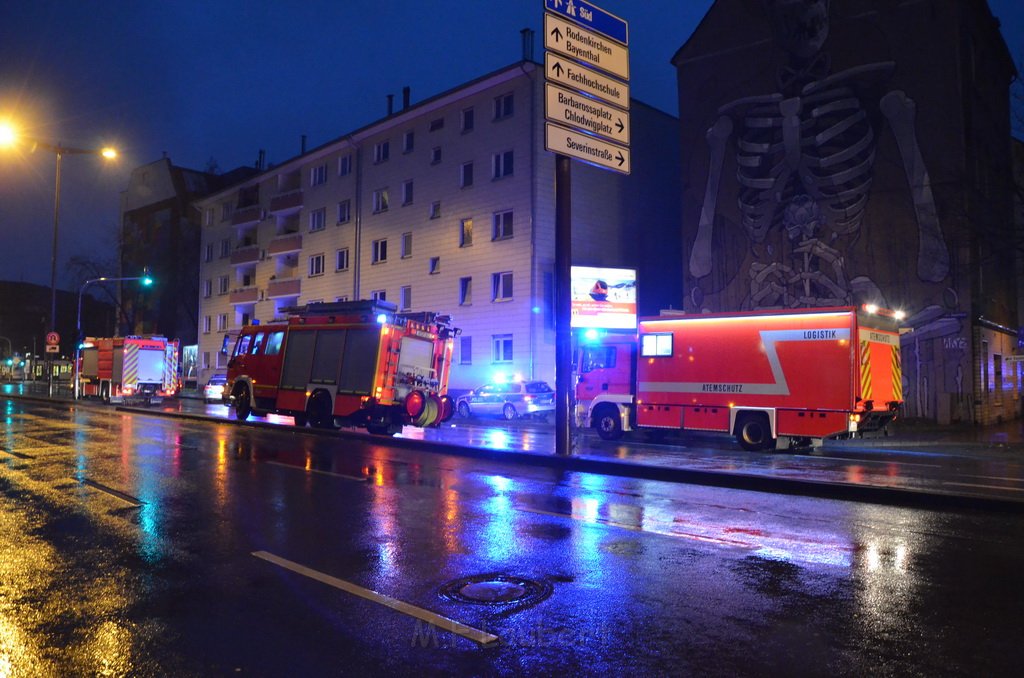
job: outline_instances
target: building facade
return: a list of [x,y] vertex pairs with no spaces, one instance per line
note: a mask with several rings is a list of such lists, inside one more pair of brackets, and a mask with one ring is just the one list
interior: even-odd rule
[[[404,310],[450,313],[462,333],[457,339],[451,382],[452,390],[469,389],[498,376],[554,380],[554,155],[544,149],[543,72],[538,64],[525,60],[411,106],[407,89],[400,108],[382,119],[197,202],[203,220],[199,285],[199,357],[202,379],[226,368],[226,350],[241,325],[285,316],[287,308],[315,301],[384,299]],[[639,306],[645,313],[679,304],[680,294],[677,119],[634,100],[632,110],[633,173],[627,177],[574,162],[572,172],[573,264],[638,268]]]
[[907,313],[902,355],[907,417],[985,423],[1020,416],[1021,364],[1008,359],[1017,352],[1018,319],[1015,256],[1021,237],[1013,225],[1008,90],[1016,69],[986,3],[974,0],[854,0],[772,1],[717,0],[692,36],[675,55],[681,116],[685,309],[692,311],[831,306],[870,303]]

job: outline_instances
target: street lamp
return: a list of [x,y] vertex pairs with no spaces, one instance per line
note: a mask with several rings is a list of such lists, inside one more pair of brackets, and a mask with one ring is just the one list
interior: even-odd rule
[[100,277],[86,280],[79,289],[76,324],[75,345],[74,380],[73,397],[77,400],[80,396],[80,367],[79,363],[82,341],[81,328],[82,301],[84,292],[89,285],[99,282],[140,281],[144,287],[150,287],[154,281],[145,268],[142,276],[124,277]]
[[[66,146],[59,142],[54,144],[30,137],[22,137],[10,122],[2,121],[0,125],[0,146],[12,146],[22,139],[32,144],[32,151],[42,148],[55,154],[55,180],[51,266],[51,294],[50,331],[56,331],[56,281],[59,223],[62,160],[64,155],[79,155],[83,154],[98,155],[109,160],[117,158],[117,151],[112,148],[89,149]],[[48,382],[50,395],[52,396],[52,370],[49,370]]]

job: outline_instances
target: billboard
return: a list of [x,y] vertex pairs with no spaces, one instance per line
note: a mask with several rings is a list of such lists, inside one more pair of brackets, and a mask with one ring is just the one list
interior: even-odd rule
[[636,270],[630,269],[571,266],[571,328],[620,329],[636,329],[637,318]]

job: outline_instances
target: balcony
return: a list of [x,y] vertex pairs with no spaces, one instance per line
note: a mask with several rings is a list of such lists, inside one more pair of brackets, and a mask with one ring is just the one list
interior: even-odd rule
[[239,265],[259,262],[260,257],[260,249],[258,245],[245,245],[237,248],[231,252],[230,260],[232,265]]
[[257,204],[244,207],[238,208],[232,213],[231,220],[232,225],[237,226],[251,225],[257,223],[261,220],[262,214],[261,207]]
[[266,298],[274,298],[298,296],[301,291],[301,278],[281,278],[270,280],[267,287],[266,294]]
[[284,192],[272,197],[270,201],[270,212],[276,216],[283,216],[296,213],[303,207],[304,199],[302,189],[294,189],[287,192]]
[[251,286],[230,290],[230,303],[234,305],[239,304],[251,304],[258,301],[259,291],[257,287]]
[[269,256],[273,256],[283,254],[300,251],[302,247],[302,236],[299,232],[277,236],[268,243],[267,252]]

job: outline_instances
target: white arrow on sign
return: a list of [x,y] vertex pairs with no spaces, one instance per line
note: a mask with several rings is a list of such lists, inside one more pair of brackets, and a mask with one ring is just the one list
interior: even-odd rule
[[545,88],[545,110],[547,119],[560,124],[586,130],[619,143],[628,144],[630,139],[629,114],[616,108],[547,82]]
[[580,132],[547,122],[545,126],[545,147],[549,151],[576,158],[585,162],[626,174],[630,174],[630,150],[610,142],[607,142]]
[[561,19],[551,14],[545,13],[545,49],[552,50],[588,65],[593,66],[618,77],[629,80],[628,49],[613,41],[581,28],[573,23]]
[[630,106],[630,93],[628,83],[610,77],[551,52],[545,52],[545,71],[546,79],[587,93],[615,105],[628,110]]

